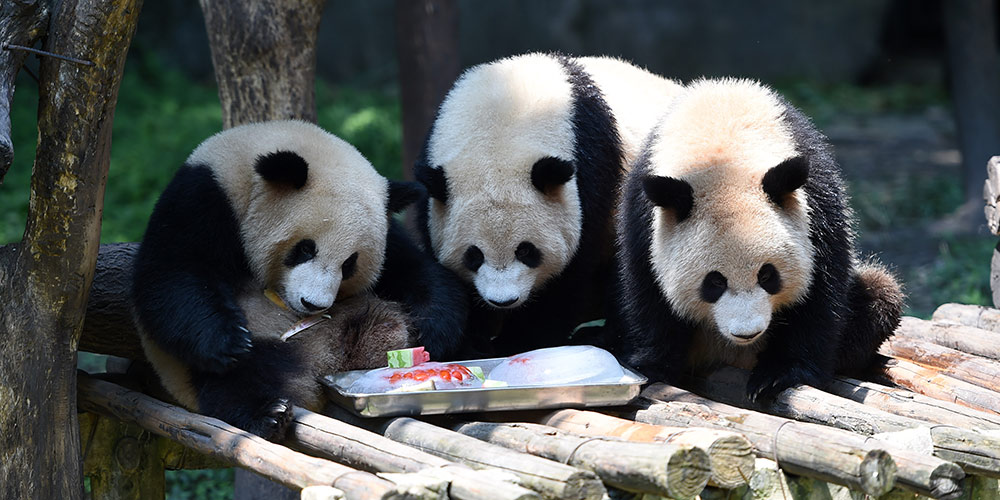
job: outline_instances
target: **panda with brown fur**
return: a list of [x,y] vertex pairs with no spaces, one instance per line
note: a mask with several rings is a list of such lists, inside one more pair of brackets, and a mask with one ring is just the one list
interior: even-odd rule
[[877,348],[899,323],[903,297],[895,278],[879,265],[859,262],[855,255],[851,216],[839,171],[827,141],[803,114],[767,87],[747,79],[696,80],[675,101],[652,133],[625,183],[618,223],[619,275],[614,323],[623,360],[656,379],[673,380],[683,373],[724,363],[752,370],[746,391],[752,399],[766,399],[795,384],[825,385],[835,372],[848,372],[865,367]]
[[[155,207],[136,258],[132,294],[134,311],[145,351],[168,391],[186,406],[267,438],[280,438],[291,414],[291,405],[313,405],[319,387],[314,374],[374,361],[371,343],[385,342],[382,352],[416,341],[437,357],[451,357],[461,341],[466,299],[456,277],[413,243],[391,216],[423,195],[420,184],[386,181],[353,146],[313,125],[295,120],[243,125],[219,133],[200,144],[166,188]],[[326,324],[303,331],[284,343],[275,332],[299,318],[327,311],[334,317]],[[273,291],[289,311],[248,318],[249,313],[268,309],[258,304],[266,289]],[[370,294],[402,305],[402,312],[383,302],[340,306],[346,299]],[[412,326],[413,338],[401,341],[399,332]]]

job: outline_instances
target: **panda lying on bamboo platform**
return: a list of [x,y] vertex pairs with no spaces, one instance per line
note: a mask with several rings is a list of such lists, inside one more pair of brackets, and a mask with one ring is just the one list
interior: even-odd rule
[[835,372],[848,372],[865,367],[880,344],[898,326],[903,300],[899,285],[883,267],[856,260],[847,197],[830,147],[806,117],[767,87],[750,80],[697,80],[675,99],[662,122],[654,130],[626,180],[618,222],[620,249],[616,324],[624,360],[654,378],[670,380],[686,371],[724,363],[752,370],[747,389],[750,398],[767,399],[795,384],[825,385]]
[[[168,391],[184,405],[267,438],[280,438],[291,415],[291,405],[317,406],[319,387],[314,375],[339,369],[385,363],[384,352],[417,342],[438,358],[451,356],[459,344],[465,320],[465,292],[454,276],[411,242],[390,215],[423,196],[420,184],[386,181],[355,148],[314,125],[294,120],[238,126],[209,138],[196,149],[165,190],[154,209],[134,265],[133,304],[145,351]],[[299,317],[316,314],[335,306],[329,314],[340,316],[282,342],[274,330],[289,326]],[[265,289],[272,290],[290,310],[283,315],[275,305],[271,315],[259,304]],[[357,299],[341,307],[341,300],[370,291],[381,299],[398,302],[403,308],[372,299]],[[416,339],[406,336],[407,326],[413,326]]]

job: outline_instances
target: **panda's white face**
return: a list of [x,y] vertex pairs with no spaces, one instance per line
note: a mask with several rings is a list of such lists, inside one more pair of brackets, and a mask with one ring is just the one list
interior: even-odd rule
[[189,158],[188,163],[208,165],[228,196],[240,227],[243,244],[252,272],[259,284],[274,291],[288,307],[302,314],[316,313],[333,305],[337,298],[350,296],[374,285],[382,270],[388,227],[388,183],[354,147],[312,124],[294,121],[244,125],[227,130],[205,141]]
[[654,208],[650,254],[653,271],[663,294],[679,314],[717,333],[722,340],[734,346],[751,346],[761,340],[776,311],[804,299],[811,284],[815,250],[809,238],[808,204],[802,186],[808,176],[808,162],[796,153],[792,136],[780,118],[784,110],[772,92],[755,82],[741,80],[695,81],[681,96],[657,130],[658,138],[652,150],[650,176],[644,186]]
[[428,160],[442,195],[429,185],[432,197],[428,203],[428,227],[432,248],[439,260],[473,285],[485,303],[498,308],[519,307],[550,278],[560,273],[573,257],[579,244],[582,215],[573,162],[574,140],[572,121],[572,88],[564,67],[550,55],[530,54],[471,68],[452,88],[441,107],[428,144]]

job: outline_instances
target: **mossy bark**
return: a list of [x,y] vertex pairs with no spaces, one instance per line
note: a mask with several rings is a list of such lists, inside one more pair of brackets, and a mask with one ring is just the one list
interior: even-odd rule
[[104,191],[108,168],[114,110],[126,52],[136,26],[141,0],[61,0],[52,11],[44,50],[89,61],[88,65],[44,57],[40,69],[39,140],[32,176],[28,218],[23,241],[0,248],[0,367],[0,481],[8,498],[83,498],[79,432],[76,407],[76,351],[98,251]]

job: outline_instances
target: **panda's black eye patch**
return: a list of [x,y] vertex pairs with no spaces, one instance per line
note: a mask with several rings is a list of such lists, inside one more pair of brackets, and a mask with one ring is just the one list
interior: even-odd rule
[[515,258],[530,268],[534,268],[540,265],[542,258],[541,252],[536,246],[529,242],[523,241],[518,246],[515,251]]
[[476,245],[470,245],[464,254],[463,259],[463,264],[469,271],[476,272],[483,263],[484,261],[484,254]]
[[283,262],[286,267],[293,267],[312,260],[317,255],[317,249],[315,241],[308,239],[303,239],[296,244],[289,252],[286,256]]
[[358,253],[354,252],[351,256],[346,259],[342,265],[342,280],[346,281],[352,277],[356,273],[357,267]]
[[769,294],[773,295],[779,292],[782,288],[782,284],[780,274],[774,266],[770,264],[764,264],[759,271],[757,279],[759,285]]
[[715,303],[721,297],[728,287],[728,281],[719,271],[712,271],[706,275],[702,283],[700,293],[703,300],[709,303]]

